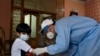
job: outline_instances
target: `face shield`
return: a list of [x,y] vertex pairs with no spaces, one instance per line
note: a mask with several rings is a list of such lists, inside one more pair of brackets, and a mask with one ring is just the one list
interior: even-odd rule
[[48,29],[50,24],[51,25],[54,23],[52,19],[45,19],[41,24],[41,28],[40,33],[45,33]]

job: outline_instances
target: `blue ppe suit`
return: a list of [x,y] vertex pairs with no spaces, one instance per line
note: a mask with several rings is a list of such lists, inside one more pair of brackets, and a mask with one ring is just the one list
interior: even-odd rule
[[56,40],[56,44],[51,45],[47,47],[48,53],[51,54],[51,55],[60,53],[61,55],[59,56],[100,56],[100,26],[96,21],[92,19],[87,17],[77,16],[72,16],[68,17],[65,17],[57,21],[55,25],[55,32],[57,33]]

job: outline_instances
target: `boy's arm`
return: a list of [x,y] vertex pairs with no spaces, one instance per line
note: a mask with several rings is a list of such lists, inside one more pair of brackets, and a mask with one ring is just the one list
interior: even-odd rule
[[32,52],[33,51],[33,47],[32,49],[31,46],[25,42],[23,41],[19,43],[19,49],[20,49],[26,52]]

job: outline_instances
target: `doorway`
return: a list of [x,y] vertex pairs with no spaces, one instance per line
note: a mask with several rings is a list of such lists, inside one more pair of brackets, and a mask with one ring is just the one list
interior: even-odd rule
[[38,46],[38,39],[39,35],[38,32],[39,31],[38,28],[39,23],[38,25],[39,18],[39,14],[38,13],[30,12],[25,12],[24,15],[24,19],[22,19],[23,22],[27,24],[31,27],[31,34],[29,40],[27,41],[32,47],[33,48],[39,47]]
[[54,16],[55,18],[55,15],[54,14],[46,13],[33,12],[29,12],[25,11],[24,14],[24,19],[23,17],[22,22],[27,23],[31,28],[31,32],[32,30],[30,37],[30,38],[27,42],[33,47],[31,48],[35,48],[45,46],[44,43],[45,41],[44,40],[45,36],[41,35],[40,32],[39,32],[41,27],[40,26],[41,24],[41,20],[45,17],[50,16]]

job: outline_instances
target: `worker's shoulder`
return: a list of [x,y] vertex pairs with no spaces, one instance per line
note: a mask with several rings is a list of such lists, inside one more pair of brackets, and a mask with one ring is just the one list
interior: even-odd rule
[[63,23],[68,24],[73,24],[81,22],[86,22],[97,23],[96,20],[93,19],[93,18],[82,16],[71,16],[67,17],[64,17],[58,20],[57,23],[60,24],[65,24]]
[[69,17],[63,17],[58,20],[55,22],[62,22],[67,21]]
[[60,19],[56,21],[60,23],[61,22],[69,22],[67,23],[75,21],[81,21],[90,19],[91,18],[80,16],[70,16],[61,18]]
[[94,18],[83,16],[77,16],[76,18],[79,20],[90,22],[96,22],[97,23],[96,19],[95,21]]
[[73,18],[83,20],[91,20],[96,21],[94,19],[89,17],[83,16],[71,16],[71,18]]

